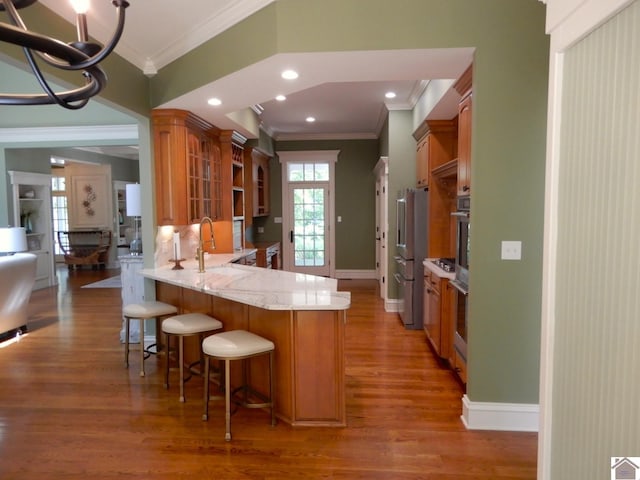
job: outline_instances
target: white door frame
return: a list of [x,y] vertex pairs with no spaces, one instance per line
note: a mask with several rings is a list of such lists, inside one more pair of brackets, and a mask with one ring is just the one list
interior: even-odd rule
[[384,300],[386,305],[388,283],[388,256],[387,251],[388,227],[388,157],[380,157],[380,158],[374,169],[376,177],[376,197],[375,201],[376,209],[376,277],[379,283],[380,297]]
[[316,151],[276,151],[282,166],[281,170],[282,178],[282,212],[283,216],[282,227],[283,269],[289,271],[296,271],[292,261],[291,246],[288,232],[292,229],[293,225],[289,207],[291,201],[289,183],[287,175],[287,162],[324,162],[329,163],[329,173],[328,218],[327,226],[328,230],[326,237],[328,245],[329,276],[335,279],[335,204],[333,200],[335,188],[335,163],[337,163],[340,150],[318,150]]

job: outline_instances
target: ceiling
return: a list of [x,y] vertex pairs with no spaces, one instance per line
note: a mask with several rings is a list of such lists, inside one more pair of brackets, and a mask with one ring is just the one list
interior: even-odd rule
[[[165,108],[180,108],[192,111],[220,128],[236,129],[249,137],[253,136],[233,121],[233,114],[257,105],[263,110],[260,116],[262,128],[275,139],[378,138],[388,110],[413,108],[430,79],[454,79],[459,77],[472,61],[473,48],[460,49],[446,49],[278,54],[201,87],[161,106]],[[175,2],[165,0],[133,0],[126,13],[125,31],[115,51],[150,76],[167,64],[275,0],[189,0],[189,8],[176,9]],[[109,1],[94,1],[88,14],[89,33],[103,43],[110,36],[115,24],[115,10]],[[74,14],[67,0],[39,0],[44,5],[74,23]],[[453,92],[444,98],[434,115],[449,119],[456,114],[457,98]],[[286,68],[293,68],[299,72],[299,78],[292,81],[283,80],[279,74]],[[223,102],[218,108],[209,106],[206,100],[215,96]],[[281,102],[274,100],[277,94],[286,95],[286,100]],[[394,91],[395,99],[386,99],[384,93]],[[314,124],[304,121],[309,116],[316,117]]]

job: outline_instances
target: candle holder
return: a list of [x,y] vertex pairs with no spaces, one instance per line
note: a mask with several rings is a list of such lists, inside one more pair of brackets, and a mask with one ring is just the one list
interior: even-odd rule
[[171,263],[175,263],[175,264],[172,268],[172,270],[181,270],[185,268],[181,266],[181,262],[186,260],[183,258],[180,259],[170,259],[169,262]]

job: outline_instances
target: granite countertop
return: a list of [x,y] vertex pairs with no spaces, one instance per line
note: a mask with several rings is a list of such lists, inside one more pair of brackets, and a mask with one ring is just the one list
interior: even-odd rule
[[451,280],[455,279],[455,272],[448,272],[439,267],[433,263],[434,258],[428,258],[423,261],[423,266],[427,268],[441,278],[445,278]]
[[139,273],[147,278],[186,288],[268,310],[347,310],[350,306],[350,292],[337,292],[337,280],[324,277],[228,263],[244,255],[236,254],[215,254],[205,255],[205,273],[198,273],[198,263],[193,259],[182,262],[183,270],[172,270],[172,264],[154,268],[142,269]]

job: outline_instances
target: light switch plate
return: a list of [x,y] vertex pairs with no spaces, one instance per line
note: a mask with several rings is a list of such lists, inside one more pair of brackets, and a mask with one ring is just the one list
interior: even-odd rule
[[501,246],[501,260],[521,260],[522,241],[502,241]]

